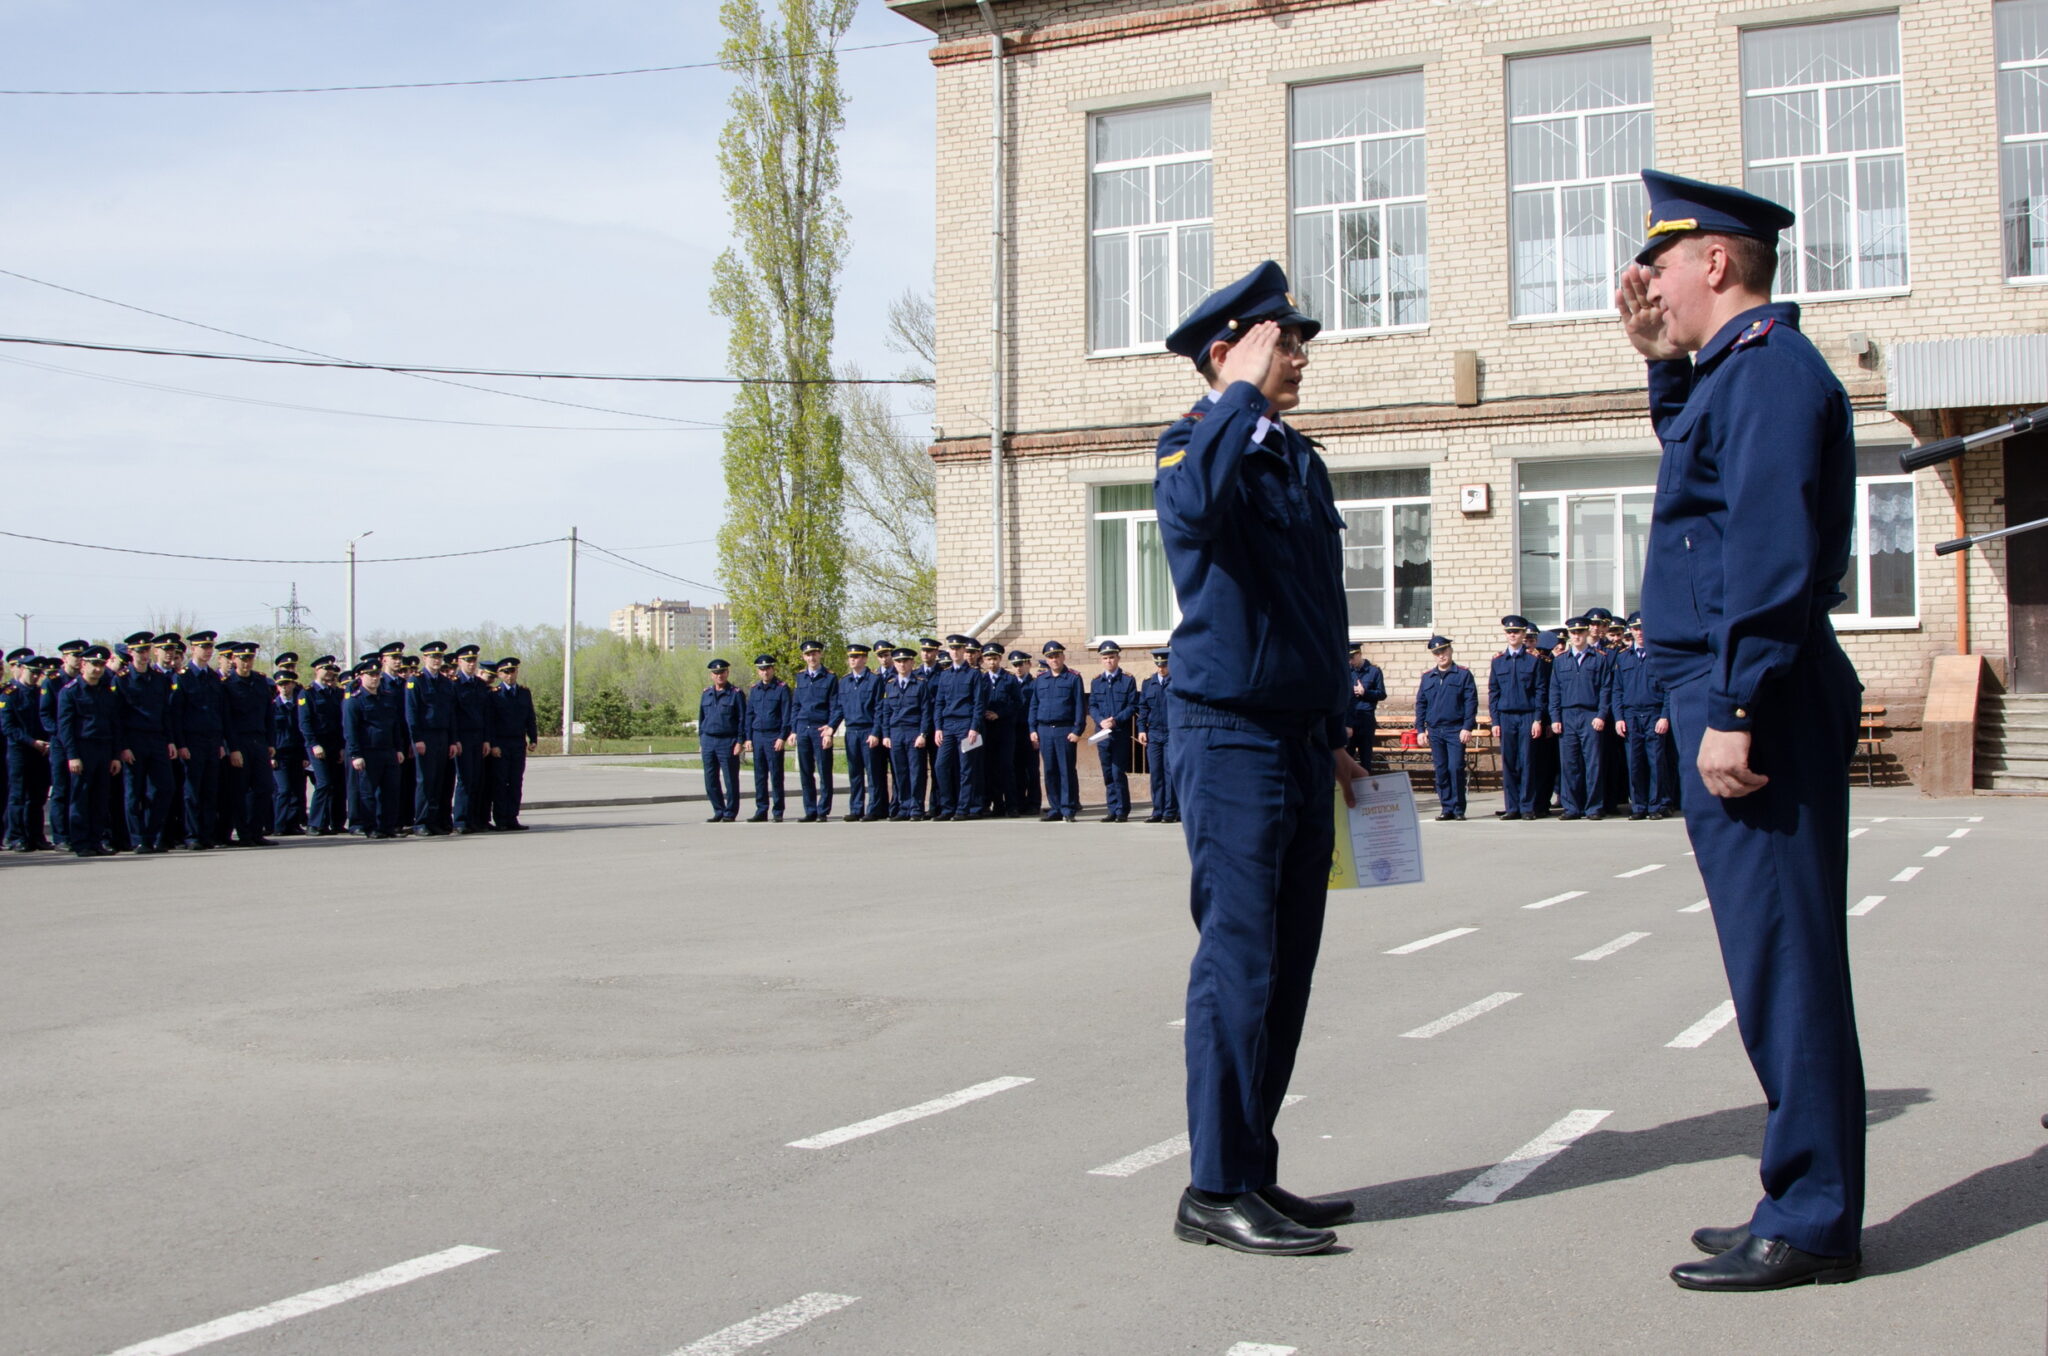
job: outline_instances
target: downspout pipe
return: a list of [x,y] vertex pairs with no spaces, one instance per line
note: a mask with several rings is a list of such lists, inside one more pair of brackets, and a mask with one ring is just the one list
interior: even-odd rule
[[989,32],[992,76],[991,99],[991,184],[990,379],[989,402],[991,549],[991,598],[989,610],[968,628],[968,634],[977,636],[1005,612],[1005,535],[1002,485],[1005,417],[1004,366],[1005,315],[1004,306],[1005,45],[989,0],[975,0]]

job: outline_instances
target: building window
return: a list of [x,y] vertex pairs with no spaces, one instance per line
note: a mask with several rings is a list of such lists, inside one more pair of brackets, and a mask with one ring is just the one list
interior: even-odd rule
[[1650,46],[1637,45],[1514,59],[1508,66],[1509,134],[1513,268],[1513,315],[1518,318],[1609,313],[1619,268],[1631,258],[1639,244],[1646,198],[1638,173],[1654,161]]
[[1178,623],[1179,614],[1160,536],[1151,482],[1096,487],[1093,519],[1094,631],[1097,637],[1126,637],[1167,634]]
[[1322,322],[1327,333],[1352,333],[1421,325],[1427,322],[1427,243],[1423,77],[1419,71],[1296,88],[1292,92],[1293,277],[1304,312]]
[[1821,24],[1750,30],[1741,35],[1747,188],[1794,210],[1797,220],[1781,239],[1777,295],[1812,296],[1901,289],[1908,285],[1903,121],[1897,15],[1885,14]]
[[2003,200],[2004,265],[2007,277],[2014,280],[2048,278],[2048,0],[2004,0],[1994,7],[1998,68]]
[[1850,563],[1839,587],[1847,597],[1831,611],[1837,625],[1906,626],[1917,625],[1917,591],[1915,566],[1916,508],[1913,476],[1898,472],[1898,446],[1859,449]]
[[1097,352],[1155,351],[1181,318],[1211,290],[1211,218],[1210,107],[1204,101],[1095,115],[1091,124],[1090,348]]
[[1622,616],[1639,608],[1658,462],[1655,456],[1524,463],[1518,468],[1518,531],[1520,611],[1540,626],[1556,626],[1594,606],[1604,606]]
[[1433,622],[1430,496],[1430,472],[1425,469],[1332,472],[1336,505],[1344,520],[1343,559],[1349,628],[1355,633],[1426,630]]

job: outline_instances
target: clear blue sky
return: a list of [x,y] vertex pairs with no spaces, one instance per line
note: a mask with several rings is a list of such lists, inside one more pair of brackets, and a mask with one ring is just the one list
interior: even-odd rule
[[[184,318],[353,358],[531,369],[722,374],[725,328],[705,304],[711,264],[728,239],[714,156],[731,81],[717,70],[471,89],[224,98],[0,98],[0,267]],[[557,537],[569,527],[679,575],[713,584],[722,495],[717,431],[551,432],[416,423],[266,407],[113,384],[21,362],[294,405],[493,423],[636,427],[649,421],[455,389],[396,375],[310,371],[0,345],[0,528],[76,540],[236,557],[334,557],[359,532],[365,559]],[[383,0],[284,5],[246,0],[78,5],[27,0],[10,6],[0,46],[0,88],[242,88],[532,75],[714,60],[721,40],[712,0],[420,5]],[[931,285],[932,75],[920,45],[844,55],[849,118],[840,149],[854,244],[841,287],[838,357],[883,375],[900,361],[881,343],[886,304],[904,289]],[[117,637],[158,611],[184,610],[225,631],[258,628],[295,582],[319,629],[343,626],[343,572],[337,566],[235,566],[98,554],[0,539],[0,639],[19,644],[18,612],[35,613],[30,640],[46,651],[74,634]],[[551,548],[428,566],[366,566],[358,573],[364,629],[551,621],[562,613],[562,549]],[[239,352],[277,351],[0,276],[0,332]],[[717,424],[730,396],[723,388],[494,382],[534,394]],[[636,598],[718,596],[586,558],[579,592],[586,621]],[[865,0],[845,46],[920,39],[926,32]]]

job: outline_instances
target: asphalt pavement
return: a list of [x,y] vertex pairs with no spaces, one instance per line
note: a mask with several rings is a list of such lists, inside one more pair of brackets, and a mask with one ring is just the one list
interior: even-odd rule
[[1854,1284],[1754,1296],[1694,1295],[1665,1279],[1696,1225],[1741,1223],[1754,1201],[1762,1105],[1732,1024],[1702,889],[1680,823],[1495,823],[1425,822],[1426,884],[1335,894],[1292,1105],[1282,1119],[1284,1185],[1359,1203],[1333,1254],[1261,1259],[1178,1242],[1169,1231],[1184,1172],[1180,1003],[1192,942],[1180,830],[1132,823],[705,825],[701,803],[534,812],[532,833],[430,841],[293,840],[281,848],[122,859],[0,858],[0,1351],[38,1356],[461,1353],[633,1356],[1300,1352],[2041,1351],[2048,1194],[2040,800],[1930,800],[1884,788],[1855,793],[1850,919],[1872,1110],[1866,1275]]

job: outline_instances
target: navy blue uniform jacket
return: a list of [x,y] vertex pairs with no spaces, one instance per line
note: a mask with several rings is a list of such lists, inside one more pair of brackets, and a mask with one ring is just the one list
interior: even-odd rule
[[1448,671],[1432,668],[1424,672],[1419,684],[1416,700],[1416,727],[1421,730],[1449,723],[1466,730],[1476,729],[1477,705],[1477,685],[1469,668],[1454,664]]
[[722,689],[715,686],[704,689],[700,695],[699,734],[701,739],[708,741],[742,742],[745,737],[742,731],[742,716],[746,703],[746,694],[736,686],[728,685]]
[[1497,726],[1502,713],[1533,714],[1540,720],[1547,720],[1550,670],[1533,651],[1525,647],[1519,651],[1503,651],[1491,660],[1488,695],[1488,711]]
[[891,741],[915,739],[932,731],[933,683],[920,681],[913,676],[906,680],[892,677],[883,690],[879,706],[879,732]]
[[1625,717],[1628,712],[1654,709],[1656,718],[1668,719],[1670,714],[1667,690],[1657,676],[1647,651],[1640,655],[1632,647],[1617,652],[1613,659],[1613,694],[1612,705],[1617,712]]
[[792,691],[788,684],[778,678],[769,683],[757,682],[749,688],[746,700],[748,715],[749,739],[770,742],[787,737],[795,733],[795,709]]
[[1367,660],[1360,667],[1352,668],[1347,665],[1346,681],[1348,689],[1352,684],[1364,689],[1350,694],[1351,711],[1350,722],[1354,728],[1360,727],[1365,717],[1376,718],[1376,706],[1387,699],[1383,670]]
[[379,690],[374,694],[360,687],[345,698],[343,706],[343,725],[346,754],[351,758],[387,751],[410,753],[402,723],[402,700],[400,687],[388,676],[382,679]]
[[1089,713],[1099,727],[1106,720],[1114,719],[1119,730],[1130,732],[1138,707],[1138,687],[1130,674],[1120,671],[1114,675],[1105,672],[1097,674],[1090,682],[1088,703]]
[[1560,723],[1566,710],[1583,710],[1604,721],[1612,718],[1612,656],[1606,652],[1589,646],[1581,656],[1568,649],[1552,661],[1550,676],[1550,701],[1549,720]]
[[172,740],[171,710],[171,679],[166,671],[153,666],[134,670],[113,682],[124,698],[124,746],[131,748],[146,744],[161,749]]
[[814,732],[820,727],[837,727],[841,718],[837,676],[821,667],[814,675],[809,670],[800,670],[792,681],[795,709],[795,727],[809,727]]
[[343,735],[341,719],[343,692],[339,686],[316,683],[307,686],[297,699],[301,733],[308,747],[319,746],[331,755],[341,746]]
[[524,753],[528,744],[536,742],[538,736],[531,689],[521,686],[502,683],[488,689],[488,721],[485,740],[495,746]]
[[1070,669],[1057,673],[1048,672],[1034,679],[1029,691],[1031,706],[1029,717],[1032,725],[1059,727],[1062,731],[1078,734],[1084,729],[1087,707],[1086,693],[1079,674]]
[[978,670],[968,666],[945,669],[926,685],[933,691],[934,724],[956,733],[980,728],[986,708],[985,678]]
[[436,673],[421,672],[417,677],[406,679],[404,702],[407,727],[416,742],[427,742],[430,734],[440,736],[439,743],[451,742],[448,737],[454,726],[455,686],[449,678]]
[[181,748],[205,747],[217,748],[226,741],[226,702],[221,677],[208,668],[189,667],[176,673],[172,681],[172,724]]
[[886,680],[873,671],[864,670],[858,673],[851,672],[841,677],[837,686],[837,695],[841,715],[847,727],[870,732],[877,723],[882,686]]
[[1193,410],[1161,435],[1155,467],[1155,500],[1169,569],[1184,612],[1171,640],[1177,690],[1182,698],[1243,713],[1321,720],[1328,747],[1342,747],[1349,711],[1347,611],[1342,582],[1341,517],[1335,508],[1328,471],[1302,434],[1282,424],[1272,424],[1263,443],[1252,441],[1267,402],[1256,386],[1240,381]]
[[104,675],[99,685],[88,684],[82,678],[66,684],[58,699],[58,732],[56,745],[66,758],[81,757],[80,749],[90,744],[110,748],[119,745],[121,738],[122,698]]
[[1136,732],[1148,735],[1148,743],[1170,737],[1168,706],[1169,681],[1155,674],[1146,679],[1141,687],[1137,715]]
[[1704,677],[1710,681],[1706,724],[1721,731],[1749,730],[1758,710],[1772,701],[1772,678],[1789,669],[1809,636],[1829,628],[1828,612],[1845,598],[1838,585],[1848,566],[1854,503],[1855,455],[1847,395],[1815,347],[1798,331],[1799,307],[1783,302],[1754,308],[1733,319],[1693,358],[1649,363],[1650,412],[1663,448],[1642,597],[1648,647],[1660,678],[1669,689]]

